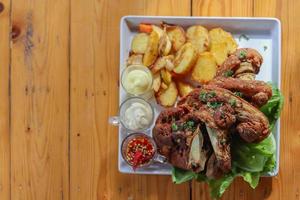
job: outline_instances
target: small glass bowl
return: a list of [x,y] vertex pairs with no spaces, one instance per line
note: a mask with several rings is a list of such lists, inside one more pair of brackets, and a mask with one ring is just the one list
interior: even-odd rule
[[133,166],[127,159],[126,156],[126,152],[128,145],[130,141],[136,138],[142,138],[146,139],[150,142],[153,147],[154,151],[152,158],[146,163],[145,163],[142,165],[137,166],[136,169],[141,168],[145,168],[149,166],[155,162],[164,163],[166,162],[166,158],[163,156],[158,154],[157,151],[157,147],[153,139],[154,138],[152,138],[144,133],[135,133],[128,135],[123,141],[121,145],[121,151],[122,157],[128,165]]
[[[150,103],[146,101],[142,98],[138,97],[130,97],[121,104],[119,110],[119,116],[113,116],[109,118],[109,123],[115,126],[119,126],[120,124],[130,132],[142,132],[148,130],[152,125],[154,121],[154,109]],[[148,125],[141,129],[137,129],[137,130],[129,128],[127,125],[125,121],[125,112],[133,103],[137,103],[135,102],[143,104],[144,106],[148,107],[151,112],[151,118]]]
[[[139,96],[144,98],[145,99],[150,99],[153,95],[152,84],[153,86],[153,77],[151,72],[148,67],[147,67],[143,65],[131,65],[127,67],[123,70],[123,71],[121,75],[121,83],[122,87],[126,92],[128,94],[131,96]],[[151,80],[150,82],[151,82],[148,86],[143,92],[139,93],[132,93],[134,92],[127,90],[129,89],[125,87],[125,83],[124,82],[126,78],[127,75],[134,70],[140,70],[144,72],[148,75]]]

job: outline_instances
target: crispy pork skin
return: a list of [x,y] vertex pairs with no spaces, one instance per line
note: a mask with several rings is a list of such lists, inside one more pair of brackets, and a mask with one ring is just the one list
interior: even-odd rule
[[222,77],[218,77],[214,79],[208,84],[212,85],[229,90],[233,92],[239,92],[243,98],[244,98],[250,101],[254,106],[259,107],[260,107],[268,102],[267,101],[272,97],[272,90],[271,86],[266,83],[262,81],[254,80],[243,80],[235,78],[227,77],[229,78]]
[[[228,57],[220,67],[217,72],[217,76],[228,76],[228,72],[231,71],[232,75],[242,73],[249,72],[257,74],[260,70],[261,64],[262,66],[263,59],[259,52],[254,49],[250,48],[241,48],[239,49],[238,49],[232,54]],[[241,70],[244,72],[238,72],[236,73],[237,70]],[[241,66],[242,64],[242,68],[240,68]]]

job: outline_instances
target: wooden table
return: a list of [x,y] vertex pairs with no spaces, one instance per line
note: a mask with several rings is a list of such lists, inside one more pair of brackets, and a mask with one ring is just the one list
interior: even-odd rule
[[121,17],[128,14],[153,15],[216,16],[267,16],[280,18],[282,25],[282,90],[285,96],[285,106],[282,114],[280,174],[275,178],[262,178],[259,187],[254,191],[241,180],[236,180],[225,194],[223,199],[300,199],[300,123],[296,121],[300,114],[300,19],[300,0],[128,0],[0,0],[0,166],[0,199],[61,200],[65,199],[80,200],[110,199],[115,200],[164,200],[209,199],[206,185],[193,182],[175,186],[168,176],[123,175],[117,171],[117,128],[108,125],[108,117],[117,113],[118,95],[119,41],[119,22]]

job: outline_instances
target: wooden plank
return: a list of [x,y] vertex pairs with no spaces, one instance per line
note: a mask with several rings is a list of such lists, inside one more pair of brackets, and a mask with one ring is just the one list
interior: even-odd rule
[[11,154],[12,158],[11,169],[11,195],[12,199],[48,200],[69,199],[69,163],[68,159],[69,121],[69,53],[69,0],[25,0],[23,1],[15,1],[12,5],[12,23],[14,31],[14,39],[12,44],[11,81]]
[[300,199],[300,186],[299,182],[300,174],[300,162],[298,158],[300,150],[300,124],[295,122],[299,119],[300,107],[300,93],[299,89],[300,81],[299,77],[300,71],[300,60],[298,56],[300,52],[300,42],[298,38],[298,35],[300,31],[300,26],[299,22],[300,14],[299,10],[300,4],[299,0],[278,1],[280,0],[266,0],[262,1],[258,0],[254,0],[254,16],[267,17],[276,17],[281,20],[282,28],[282,70],[281,68],[282,78],[281,87],[285,97],[285,103],[281,118],[281,138],[280,161],[280,169],[279,176],[272,179],[272,181],[266,189],[273,191],[268,195],[268,199]]
[[0,119],[1,117],[0,124],[0,199],[6,200],[10,199],[10,145],[9,122],[9,76],[10,54],[9,42],[10,22],[10,0],[5,0],[0,2],[0,53],[0,95]]
[[[193,0],[193,16],[244,16],[251,17],[253,14],[253,0],[226,0],[222,1],[218,0]],[[247,195],[248,196],[255,193],[242,179],[238,178],[233,182],[228,190],[223,195],[222,199],[247,199]],[[192,189],[192,199],[196,200],[197,199],[210,199],[209,190],[207,184],[197,182],[193,180]],[[262,190],[260,185],[256,191],[257,193],[266,194]]]
[[192,12],[193,16],[252,16],[253,14],[253,0],[192,0]]
[[185,184],[178,186],[172,184],[170,176],[152,176],[130,175],[121,174],[118,170],[117,164],[118,150],[117,128],[108,125],[108,117],[117,114],[118,99],[119,49],[119,27],[120,19],[123,15],[134,14],[163,15],[190,15],[190,0],[170,0],[162,1],[154,0],[150,1],[144,0],[121,1],[111,0],[97,0],[77,1],[73,0],[71,10],[71,88],[71,177],[70,186],[71,200],[87,199],[91,200],[96,199],[149,199],[153,200],[160,199],[189,199],[189,185]]

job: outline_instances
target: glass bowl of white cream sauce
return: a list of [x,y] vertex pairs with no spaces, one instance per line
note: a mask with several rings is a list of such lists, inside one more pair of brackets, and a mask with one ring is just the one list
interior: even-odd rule
[[127,129],[127,130],[136,132],[137,131],[144,131],[149,129],[153,123],[154,117],[154,110],[151,104],[146,101],[142,98],[138,97],[130,97],[122,103],[119,109],[119,116],[114,116],[109,118],[109,123],[117,126],[121,124],[121,125]]

